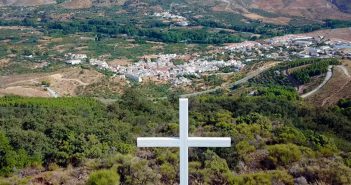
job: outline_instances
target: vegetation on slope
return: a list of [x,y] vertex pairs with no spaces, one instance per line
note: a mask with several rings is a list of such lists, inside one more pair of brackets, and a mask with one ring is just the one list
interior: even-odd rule
[[[291,62],[282,63],[275,67],[269,70],[250,80],[251,83],[266,84],[274,85],[291,86],[301,85],[310,81],[311,77],[321,75],[326,73],[329,65],[337,65],[342,64],[337,59],[334,58],[330,59],[298,59]],[[288,71],[293,69],[297,69],[290,72]]]
[[[169,22],[161,20],[151,15],[155,12],[142,13],[142,12],[134,12],[136,8],[127,6],[121,7],[117,6],[100,8],[96,7],[78,12],[74,12],[74,16],[65,20],[55,19],[49,14],[58,15],[63,15],[71,11],[58,8],[46,7],[39,7],[34,11],[22,11],[17,15],[13,15],[17,19],[12,19],[7,17],[0,21],[0,26],[26,26],[33,27],[51,36],[74,34],[75,33],[84,32],[95,33],[97,41],[103,37],[114,37],[124,35],[135,38],[170,43],[182,43],[219,44],[231,42],[239,42],[245,40],[278,36],[289,34],[304,33],[322,29],[350,27],[351,22],[346,20],[326,20],[322,23],[318,22],[300,24],[294,23],[287,25],[279,25],[264,23],[258,20],[247,20],[241,15],[237,13],[219,12],[214,12],[203,7],[199,10],[189,7],[184,9],[175,10],[178,14],[185,16],[191,24],[187,27],[179,27]],[[116,11],[124,9],[127,12],[116,14]],[[106,15],[102,19],[99,13]],[[14,7],[12,11],[18,11]]]
[[[341,100],[339,105],[331,108],[318,108],[301,101],[294,90],[278,87],[260,87],[254,96],[248,96],[244,94],[240,97],[223,95],[214,96],[210,95],[198,97],[190,101],[190,134],[198,136],[232,136],[233,144],[231,148],[195,148],[190,150],[190,177],[192,184],[293,184],[297,180],[305,180],[310,183],[323,182],[330,184],[350,184],[351,162],[351,134],[351,100]],[[146,97],[143,91],[131,88],[127,91],[119,102],[106,106],[90,98],[60,98],[56,99],[5,97],[0,99],[1,130],[0,139],[0,151],[3,155],[1,166],[1,176],[14,176],[25,167],[43,166],[48,169],[55,164],[63,167],[70,165],[77,167],[85,166],[92,171],[103,169],[110,170],[94,172],[87,182],[93,184],[106,174],[119,173],[110,177],[112,182],[119,178],[120,184],[172,184],[178,181],[178,150],[165,148],[137,149],[135,141],[137,136],[178,136],[177,99],[162,100],[155,102]]]

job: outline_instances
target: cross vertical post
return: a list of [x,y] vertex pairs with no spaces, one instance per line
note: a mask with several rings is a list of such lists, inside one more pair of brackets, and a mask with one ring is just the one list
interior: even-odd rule
[[179,110],[180,108],[179,115],[179,122],[180,128],[179,126],[180,146],[180,184],[183,185],[188,185],[188,99],[181,98],[179,102]]
[[179,102],[179,137],[147,137],[137,138],[137,147],[180,147],[180,163],[179,167],[180,175],[180,185],[188,185],[189,181],[188,178],[188,147],[231,147],[231,137],[188,137],[188,99],[182,97]]

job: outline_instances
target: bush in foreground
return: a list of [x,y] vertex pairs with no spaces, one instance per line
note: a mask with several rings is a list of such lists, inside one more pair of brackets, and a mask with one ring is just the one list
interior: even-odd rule
[[120,178],[118,174],[115,172],[111,170],[100,170],[94,172],[90,175],[88,180],[87,185],[118,185],[120,184],[119,181]]

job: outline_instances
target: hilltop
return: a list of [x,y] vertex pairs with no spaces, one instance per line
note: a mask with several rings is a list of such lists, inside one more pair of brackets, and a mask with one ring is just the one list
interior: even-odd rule
[[136,148],[136,137],[178,136],[178,97],[189,97],[189,135],[202,137],[231,137],[233,142],[231,148],[193,148],[189,150],[189,173],[191,185],[246,185],[250,184],[267,185],[320,185],[351,185],[351,17],[349,0],[131,0],[0,0],[0,185],[21,184],[45,185],[49,184],[102,185],[138,185],[142,184],[177,185],[179,177],[179,163],[178,150],[173,148]]

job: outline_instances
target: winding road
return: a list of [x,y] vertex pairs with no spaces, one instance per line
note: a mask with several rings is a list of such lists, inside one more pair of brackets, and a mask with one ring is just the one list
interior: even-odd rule
[[325,78],[323,82],[317,87],[311,91],[302,95],[301,94],[301,98],[306,98],[314,94],[322,88],[331,78],[333,74],[332,70],[333,66],[329,65],[331,66],[328,66],[328,70]]
[[[325,86],[328,81],[332,78],[333,74],[332,70],[333,66],[328,66],[328,71],[326,76],[323,82],[317,87],[313,90],[309,92],[302,95],[301,94],[301,98],[305,98],[309,97],[317,92],[323,87]],[[351,76],[349,72],[346,67],[342,65],[337,65],[339,66],[334,66],[342,70],[347,77],[350,78],[351,78]]]
[[185,98],[197,96],[201,95],[215,92],[218,90],[227,88],[231,88],[231,87],[240,85],[246,83],[251,79],[265,71],[266,71],[274,66],[279,63],[271,63],[271,64],[264,66],[254,71],[247,74],[246,77],[243,78],[235,82],[225,86],[226,87],[219,86],[212,89],[207,90],[198,92],[191,93],[189,94],[184,94],[180,96],[184,98]]

